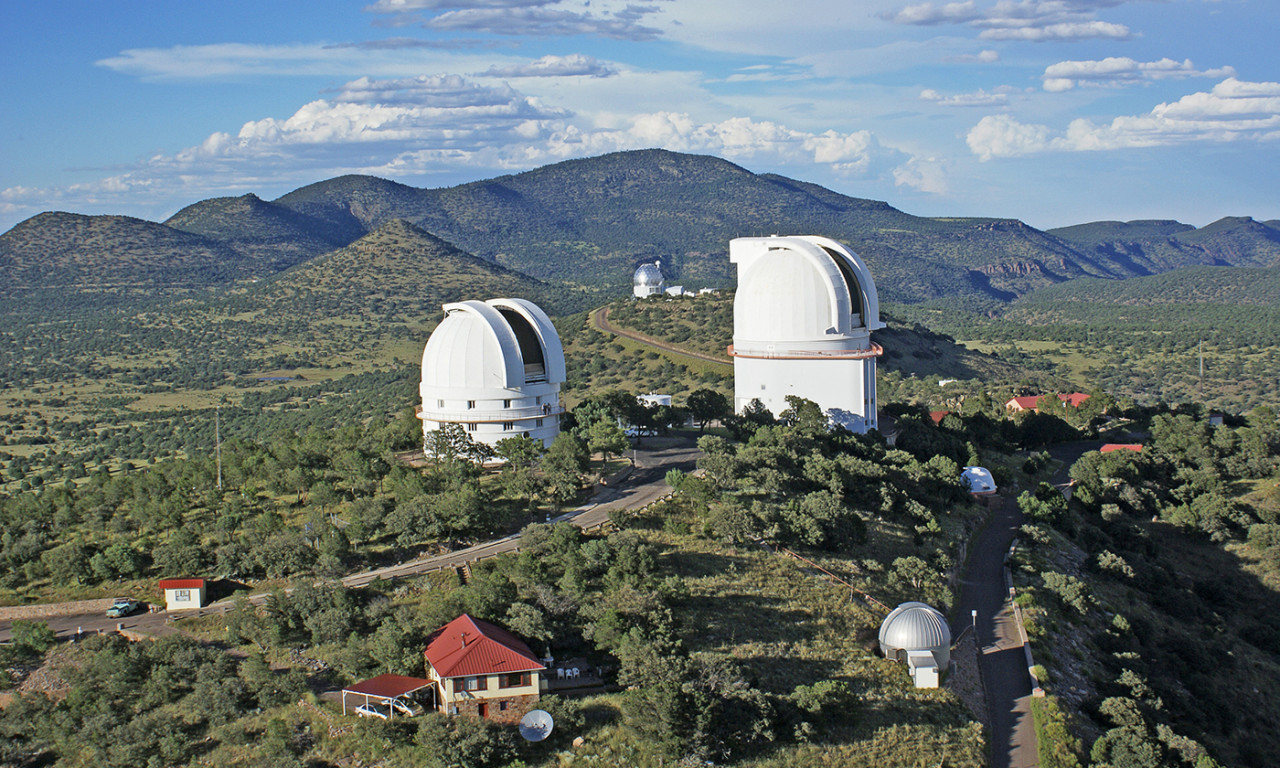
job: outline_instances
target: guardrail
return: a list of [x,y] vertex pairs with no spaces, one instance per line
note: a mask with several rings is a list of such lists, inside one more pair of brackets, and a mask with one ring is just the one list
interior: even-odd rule
[[1019,541],[1016,537],[1011,543],[1009,550],[1005,555],[1003,572],[1008,592],[1008,599],[1012,609],[1022,643],[1028,674],[1032,688],[1033,697],[1043,697],[1045,693],[1035,672],[1035,664],[1028,635],[1025,628],[1024,619],[1021,608],[1015,601],[1016,591],[1012,581],[1012,574],[1008,563],[1014,555]]

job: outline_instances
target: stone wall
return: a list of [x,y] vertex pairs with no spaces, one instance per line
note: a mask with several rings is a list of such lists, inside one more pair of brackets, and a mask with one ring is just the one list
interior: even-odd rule
[[0,621],[27,620],[36,620],[59,616],[64,616],[91,613],[104,613],[112,604],[114,598],[102,598],[97,599],[51,604],[36,604],[20,606],[0,606]]
[[[525,714],[536,707],[539,697],[535,695],[518,695],[480,699],[459,700],[455,702],[459,716],[465,715],[474,716],[479,716],[479,704],[483,702],[489,705],[487,718],[495,722],[512,724],[518,723]],[[508,708],[504,711],[501,707],[502,703],[506,703]]]

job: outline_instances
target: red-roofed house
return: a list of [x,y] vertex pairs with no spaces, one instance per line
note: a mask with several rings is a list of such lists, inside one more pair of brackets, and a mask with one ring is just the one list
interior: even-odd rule
[[427,675],[436,685],[436,699],[438,711],[449,714],[471,714],[502,721],[516,722],[536,704],[543,686],[542,672],[546,669],[525,643],[505,629],[464,614],[434,632],[428,639],[425,651]]
[[205,579],[165,579],[159,581],[158,586],[164,591],[167,611],[177,610],[196,609],[203,606],[206,587]]
[[952,412],[945,410],[930,411],[930,418],[935,425],[939,425],[945,417]]
[[1105,444],[1099,449],[1101,453],[1108,453],[1123,450],[1127,450],[1137,452],[1141,452],[1143,446],[1140,444],[1112,444]]
[[1006,402],[1005,406],[1007,410],[1012,412],[1031,411],[1035,411],[1039,397],[1037,396],[1024,396],[1020,397],[1015,397]]
[[1057,395],[1059,399],[1073,407],[1077,408],[1091,396],[1085,393],[1076,392],[1069,394],[1059,394]]

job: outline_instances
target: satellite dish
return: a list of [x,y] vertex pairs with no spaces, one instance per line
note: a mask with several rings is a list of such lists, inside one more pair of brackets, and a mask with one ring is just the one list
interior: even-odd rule
[[519,724],[519,732],[524,739],[531,742],[538,742],[547,738],[553,730],[554,724],[552,716],[544,710],[536,709],[527,713],[521,720]]

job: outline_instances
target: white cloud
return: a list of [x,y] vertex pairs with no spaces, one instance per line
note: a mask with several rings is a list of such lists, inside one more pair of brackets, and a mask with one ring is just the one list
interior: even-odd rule
[[982,89],[969,93],[946,96],[933,89],[923,89],[919,95],[920,99],[938,104],[942,106],[966,107],[983,106],[996,106],[1008,104],[1008,96],[1006,91],[988,92]]
[[967,142],[971,150],[981,160],[1043,153],[1053,151],[1086,151],[1163,146],[1196,142],[1270,141],[1280,139],[1280,82],[1246,82],[1230,78],[1215,86],[1211,91],[1189,94],[1176,102],[1159,104],[1145,115],[1115,117],[1109,124],[1100,125],[1086,119],[1073,120],[1064,132],[1055,133],[1048,126],[1021,123],[1006,114],[984,117],[968,134]]
[[1042,76],[1044,89],[1053,92],[1069,90],[1078,86],[1099,86],[1120,85],[1146,81],[1198,77],[1220,78],[1232,76],[1236,73],[1230,66],[1208,70],[1197,70],[1189,59],[1179,62],[1169,58],[1148,62],[1140,62],[1128,57],[1109,57],[1101,60],[1063,61],[1048,66]]
[[899,24],[925,26],[948,24],[963,24],[979,30],[979,38],[1001,40],[1041,41],[1101,38],[1122,39],[1131,36],[1131,31],[1124,25],[1098,20],[1095,13],[1098,9],[1119,5],[1125,0],[1001,0],[988,7],[980,8],[972,0],[942,4],[928,2],[904,7],[895,13],[885,14],[884,18]]
[[581,76],[600,77],[609,77],[617,74],[617,69],[611,65],[601,62],[594,58],[580,54],[573,54],[566,56],[548,55],[531,62],[502,66],[494,66],[483,72],[478,74],[482,76],[508,78]]
[[976,54],[962,54],[945,58],[944,61],[959,63],[993,63],[1000,60],[1000,54],[994,50],[983,50]]
[[913,158],[893,170],[893,177],[896,186],[911,188],[934,195],[946,195],[949,191],[945,165],[939,160],[932,158]]

